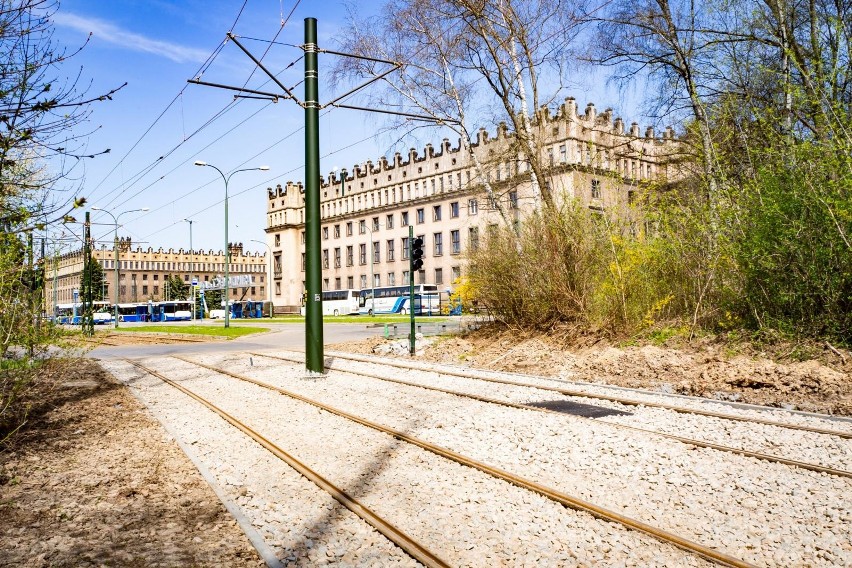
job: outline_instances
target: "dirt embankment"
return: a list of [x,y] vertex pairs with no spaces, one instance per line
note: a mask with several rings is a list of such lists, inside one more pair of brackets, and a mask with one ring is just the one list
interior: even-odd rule
[[220,565],[250,567],[263,565],[247,538],[181,449],[125,388],[100,369],[94,361],[77,359],[51,364],[32,386],[29,395],[34,408],[23,431],[15,438],[13,447],[0,447],[0,547],[3,566],[207,566]]
[[[420,358],[432,361],[565,378],[569,380],[656,389],[668,392],[826,413],[852,415],[852,354],[823,345],[796,346],[781,343],[761,348],[742,343],[734,344],[718,340],[706,339],[671,347],[654,345],[618,346],[599,338],[581,338],[568,342],[552,335],[540,334],[522,336],[516,332],[484,328],[462,336],[442,338],[425,348]],[[337,347],[363,353],[372,353],[387,340],[377,338]],[[791,356],[801,357],[804,351],[815,357],[805,360],[792,360]]]

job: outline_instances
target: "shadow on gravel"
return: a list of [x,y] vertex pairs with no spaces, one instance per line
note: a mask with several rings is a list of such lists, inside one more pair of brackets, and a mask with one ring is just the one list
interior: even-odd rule
[[526,406],[551,410],[557,412],[588,418],[600,418],[610,416],[630,416],[632,413],[599,406],[562,400],[554,400],[530,403],[527,403]]

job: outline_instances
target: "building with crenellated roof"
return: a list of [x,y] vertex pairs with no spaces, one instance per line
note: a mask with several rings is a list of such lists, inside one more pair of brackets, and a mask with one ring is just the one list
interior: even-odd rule
[[[437,148],[428,143],[421,153],[412,147],[408,154],[358,164],[350,171],[333,172],[320,180],[322,289],[364,289],[374,286],[402,285],[409,283],[408,240],[410,224],[425,243],[425,263],[414,282],[436,284],[442,290],[451,288],[464,271],[464,250],[477,246],[484,228],[508,220],[521,223],[525,215],[543,206],[541,196],[530,181],[529,161],[517,149],[516,136],[500,123],[494,136],[481,128],[468,153],[461,143],[454,146],[445,138]],[[554,112],[542,107],[532,123],[542,142],[540,159],[548,178],[539,182],[549,189],[557,204],[574,199],[593,210],[627,209],[641,184],[671,176],[669,159],[678,145],[670,127],[659,138],[651,127],[642,132],[636,122],[628,127],[608,109],[599,114],[591,102],[580,115],[574,98],[567,98]],[[272,299],[276,306],[298,307],[305,289],[305,212],[304,185],[290,182],[268,190],[266,234],[272,257]]]

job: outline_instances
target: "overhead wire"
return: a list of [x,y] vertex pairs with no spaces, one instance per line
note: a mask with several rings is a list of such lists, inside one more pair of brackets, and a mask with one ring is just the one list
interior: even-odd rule
[[[177,94],[168,104],[165,109],[161,112],[117,163],[101,180],[92,190],[93,195],[119,167],[159,122],[175,103],[183,94],[188,85],[184,85]],[[224,47],[227,43],[227,35],[226,39],[221,42],[201,65],[196,73],[197,76],[203,75],[212,64],[221,52]],[[230,29],[232,31],[237,24],[247,4],[248,0],[244,1]]]
[[[131,188],[141,179],[162,163],[164,159],[168,157],[194,136],[203,130],[220,117],[240,103],[243,100],[232,100],[220,111],[191,134],[164,154],[160,156],[134,175],[128,180],[107,193],[104,197],[114,194],[122,190],[125,191]],[[299,0],[295,4],[288,15],[286,20],[283,20],[281,26],[274,37],[277,38],[301,1]],[[176,169],[176,168],[154,181],[141,191],[134,194],[134,197],[138,196],[144,190],[159,182]],[[248,0],[246,0],[243,4],[237,17],[230,31],[233,31]],[[244,83],[244,87],[248,84],[257,69],[256,65]],[[120,194],[120,192],[103,205],[108,206],[116,201]],[[214,58],[208,58],[209,64],[203,66],[202,73],[211,65]],[[168,106],[166,110],[162,113],[146,132],[147,133],[169,108]],[[294,65],[302,56],[301,56],[284,68],[285,70]],[[261,61],[268,54],[271,44],[261,57]],[[217,54],[223,48],[227,41],[224,41],[217,50]],[[177,97],[181,97],[186,87],[184,85]],[[231,130],[245,123],[248,119],[245,119]],[[252,118],[257,112],[248,117]],[[267,84],[269,80],[262,84]],[[129,199],[122,202],[126,203]],[[141,142],[141,138],[137,143]]]

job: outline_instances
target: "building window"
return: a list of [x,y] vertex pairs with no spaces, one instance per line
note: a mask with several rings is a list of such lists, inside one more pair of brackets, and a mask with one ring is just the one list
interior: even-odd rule
[[347,289],[351,289],[354,288],[354,277],[352,276],[348,276],[347,279]]
[[451,254],[458,254],[461,252],[460,235],[460,230],[452,230],[451,233]]
[[143,285],[142,287],[142,291],[143,295],[147,295],[148,293],[148,287],[147,285]]
[[352,222],[347,222],[346,225],[346,236],[352,236],[353,232],[353,226]]
[[328,249],[323,249],[322,252],[322,265],[324,269],[330,268],[329,267],[329,253]]
[[276,234],[274,237],[274,246],[276,247],[280,247],[281,243],[281,236],[280,234]]
[[407,211],[401,213],[401,226],[405,227],[409,225],[409,215]]
[[153,285],[153,294],[154,296],[158,296],[159,292],[159,287],[155,285],[154,287]]
[[478,227],[469,227],[469,246],[471,250],[478,250],[479,246],[479,234]]
[[394,226],[394,215],[390,214],[386,216],[386,228],[391,230]]
[[442,217],[441,205],[437,205],[433,207],[433,221],[441,221]]
[[334,249],[334,267],[336,268],[340,268],[341,266],[341,249],[338,247]]
[[159,279],[159,275],[158,274],[154,274],[153,276],[153,280],[156,281],[160,280]]
[[354,258],[353,247],[354,246],[350,245],[346,247],[346,259],[347,257],[346,264],[348,266],[353,266],[354,262]]
[[366,263],[366,244],[360,244],[359,247],[359,264],[361,265],[365,265]]
[[275,294],[280,296],[281,294],[281,284],[280,282],[276,282],[275,285]]
[[455,218],[459,217],[459,203],[457,202],[450,203],[451,218]]
[[402,284],[404,285],[408,285],[411,283],[410,280],[410,273],[408,270],[404,270],[402,274]]
[[468,202],[468,214],[471,215],[477,215],[478,213],[478,203],[477,199],[469,199]]
[[360,278],[360,288],[364,290],[367,286],[367,276],[365,275],[361,275]]
[[600,199],[601,195],[600,194],[600,181],[594,178],[591,182],[591,199]]
[[341,288],[341,279],[340,277],[336,277],[335,280],[335,290],[340,290]]
[[395,257],[395,239],[388,239],[386,246],[387,246],[386,259],[388,261],[394,261]]
[[403,237],[402,240],[402,259],[405,260],[409,259],[410,253],[409,237]]
[[435,271],[435,284],[439,285],[443,284],[443,272],[442,268],[436,268]]
[[461,273],[460,267],[456,266],[452,266],[454,267],[451,267],[451,272],[452,282],[455,283],[460,279]]
[[425,212],[424,208],[418,208],[416,211],[416,220],[417,224],[421,224],[425,222]]
[[509,205],[510,209],[517,209],[518,207],[518,195],[517,191],[514,191],[514,190],[509,192]]
[[305,244],[305,231],[301,231],[301,235],[300,236],[301,240],[301,244]]
[[360,220],[359,223],[359,234],[365,234],[366,232],[366,220]]
[[395,272],[391,272],[387,274],[387,286],[391,286],[395,285]]
[[381,275],[379,274],[374,274],[373,277],[373,287],[377,287],[381,286]]
[[379,217],[373,217],[372,220],[372,230],[377,232],[380,228],[379,219]]
[[380,263],[380,241],[376,241],[372,243],[372,251],[373,263]]
[[443,253],[443,244],[442,233],[438,232],[433,234],[434,242],[434,256],[441,256]]
[[329,237],[329,231],[328,227],[323,227],[322,230],[322,238],[323,240],[327,240]]
[[563,164],[567,162],[567,148],[565,144],[561,145],[560,144],[559,150],[560,156],[560,160]]
[[325,290],[329,290],[329,278],[324,278],[322,284],[322,289]]
[[333,235],[334,233],[334,238],[340,238],[340,225],[338,224],[339,225],[334,225],[334,230]]
[[301,253],[301,271],[304,272],[305,270],[305,263],[306,257],[305,253]]

